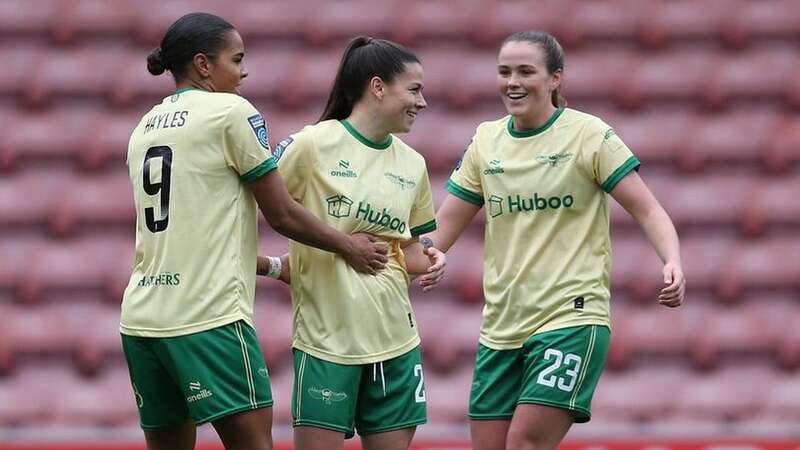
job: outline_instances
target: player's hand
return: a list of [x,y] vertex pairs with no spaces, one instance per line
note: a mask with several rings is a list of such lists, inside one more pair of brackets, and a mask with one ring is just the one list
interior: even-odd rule
[[428,257],[431,264],[428,268],[426,273],[420,277],[419,284],[422,288],[423,292],[427,292],[435,288],[440,283],[444,276],[446,264],[446,255],[442,252],[434,247],[426,247],[423,251]]
[[368,234],[357,233],[348,237],[351,239],[350,251],[342,255],[346,262],[354,268],[358,272],[370,274],[375,274],[384,268],[388,260],[387,253],[388,251],[387,244]]
[[660,304],[672,308],[679,307],[683,303],[685,291],[685,278],[681,267],[679,263],[669,262],[664,265],[663,271],[664,283],[665,287],[661,290],[658,300]]

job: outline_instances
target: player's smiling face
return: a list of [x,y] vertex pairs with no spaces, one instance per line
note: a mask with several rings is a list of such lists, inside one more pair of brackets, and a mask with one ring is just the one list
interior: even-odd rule
[[239,87],[242,81],[247,75],[246,71],[243,64],[244,52],[244,46],[243,41],[239,33],[235,31],[227,32],[226,42],[216,57],[210,60],[210,65],[209,80],[215,92],[239,93]]
[[497,77],[498,89],[507,112],[516,117],[535,117],[551,104],[551,92],[557,88],[561,80],[561,71],[551,75],[547,69],[544,49],[539,44],[525,41],[512,41],[505,44],[500,50],[498,57],[498,73]]
[[418,63],[405,63],[405,70],[396,76],[392,82],[385,85],[382,109],[385,114],[385,119],[387,126],[387,131],[391,133],[404,133],[409,132],[419,111],[425,108],[427,104],[422,94],[424,74],[422,65]]

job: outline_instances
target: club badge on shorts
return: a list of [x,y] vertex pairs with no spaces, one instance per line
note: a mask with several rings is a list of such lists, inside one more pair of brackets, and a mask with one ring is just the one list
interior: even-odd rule
[[265,121],[260,114],[255,114],[257,115],[252,116],[247,119],[251,127],[255,133],[257,137],[259,142],[265,149],[269,149],[269,143],[268,134]]

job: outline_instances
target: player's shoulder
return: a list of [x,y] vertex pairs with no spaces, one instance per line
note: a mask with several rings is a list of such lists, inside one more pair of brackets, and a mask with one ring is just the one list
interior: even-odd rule
[[481,122],[476,128],[475,136],[480,138],[485,136],[494,137],[504,132],[508,125],[510,118],[509,114],[493,120]]
[[570,108],[564,108],[559,121],[559,125],[581,131],[598,132],[605,131],[609,126],[599,117],[589,113]]
[[392,135],[392,144],[396,152],[402,155],[410,161],[416,163],[420,164],[425,165],[425,160],[424,156],[396,135]]

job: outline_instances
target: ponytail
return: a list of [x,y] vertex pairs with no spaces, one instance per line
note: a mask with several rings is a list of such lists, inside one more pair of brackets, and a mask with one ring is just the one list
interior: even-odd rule
[[402,45],[386,40],[373,38],[365,36],[357,36],[349,42],[342,56],[333,85],[324,110],[319,121],[332,120],[341,120],[349,117],[355,105],[362,97],[371,79],[377,76],[387,83],[391,83],[395,76],[403,72],[407,63],[420,62],[416,55]]

